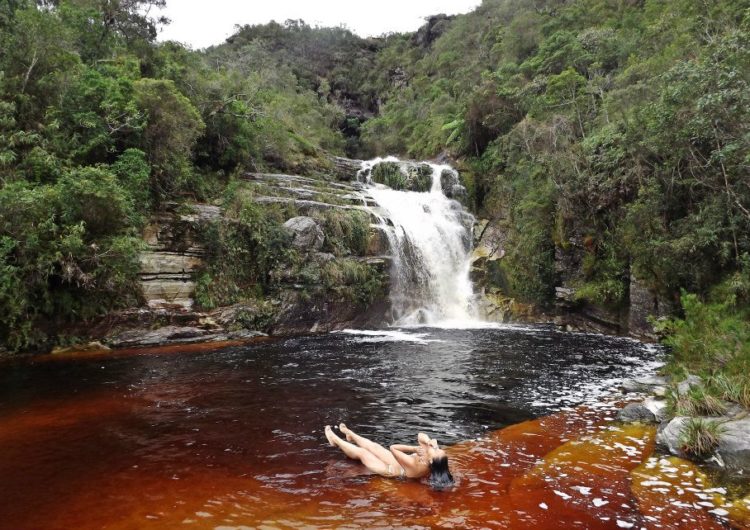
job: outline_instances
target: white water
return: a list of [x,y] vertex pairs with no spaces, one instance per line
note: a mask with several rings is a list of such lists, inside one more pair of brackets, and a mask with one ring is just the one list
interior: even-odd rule
[[443,171],[455,172],[450,166],[428,163],[432,170],[432,184],[429,192],[399,191],[372,182],[369,178],[372,167],[381,162],[401,162],[392,157],[364,162],[359,177],[365,177],[370,186],[367,191],[382,210],[380,223],[388,238],[393,258],[391,270],[391,300],[393,324],[399,326],[480,327],[484,324],[477,318],[472,285],[469,275],[471,264],[471,233],[473,218],[463,208],[460,203],[445,196],[442,190],[441,177]]

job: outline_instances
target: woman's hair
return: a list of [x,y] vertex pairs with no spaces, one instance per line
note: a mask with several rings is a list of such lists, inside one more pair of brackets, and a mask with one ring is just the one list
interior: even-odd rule
[[429,483],[432,488],[438,490],[446,489],[454,485],[454,481],[449,469],[447,456],[437,458],[434,458],[430,464],[430,470]]

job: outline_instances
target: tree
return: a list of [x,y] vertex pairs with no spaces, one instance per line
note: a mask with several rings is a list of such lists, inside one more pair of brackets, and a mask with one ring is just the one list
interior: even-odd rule
[[189,180],[191,171],[190,164],[193,148],[198,138],[204,131],[205,125],[196,109],[187,98],[178,91],[173,81],[149,79],[145,78],[134,82],[135,100],[138,109],[145,113],[147,121],[142,136],[141,145],[152,166],[151,190],[155,198],[162,198],[172,192],[182,189]]

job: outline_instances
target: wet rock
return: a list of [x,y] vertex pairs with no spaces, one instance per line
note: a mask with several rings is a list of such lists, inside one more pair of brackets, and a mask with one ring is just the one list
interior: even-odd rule
[[[735,471],[741,470],[750,472],[750,418],[745,410],[744,417],[711,417],[693,418],[709,423],[719,423],[719,443],[716,449],[717,460],[722,466]],[[657,434],[657,443],[664,448],[668,449],[671,453],[683,457],[687,457],[682,450],[684,430],[691,418],[685,417],[676,417],[662,425]]]
[[75,353],[104,353],[112,350],[107,346],[98,341],[93,341],[83,344],[75,345],[67,347],[55,347],[51,352],[52,355]]
[[368,239],[366,253],[369,256],[376,256],[388,254],[391,251],[388,237],[385,231],[386,227],[379,225],[371,225],[368,235]]
[[135,329],[123,332],[107,340],[111,347],[121,348],[132,347],[148,347],[178,344],[187,344],[205,342],[219,342],[231,340],[244,340],[265,335],[261,332],[250,330],[241,330],[228,332],[220,328],[216,329],[210,329],[192,326],[165,326],[154,330]]
[[631,403],[618,412],[619,421],[632,422],[638,421],[646,423],[655,423],[663,421],[666,417],[667,411],[667,404],[665,400],[649,398],[641,402]]
[[637,422],[652,423],[656,422],[656,416],[645,406],[643,402],[638,402],[629,404],[619,411],[618,416],[618,420],[626,422]]
[[289,219],[283,225],[293,238],[292,245],[297,248],[304,251],[315,250],[319,250],[323,245],[325,236],[323,230],[318,224],[316,220],[310,217],[300,216]]
[[[365,307],[349,300],[333,300],[325,296],[314,296],[291,289],[285,289],[279,296],[280,302],[276,313],[270,325],[272,335],[284,335],[304,333],[316,333],[355,327],[370,327],[380,325],[385,319],[386,312],[389,308],[389,303],[385,297],[381,297],[373,301]],[[377,258],[368,258],[367,263]]]
[[212,340],[216,334],[214,331],[191,326],[166,326],[152,330],[146,330],[138,329],[126,331],[107,340],[110,346],[120,348],[129,347],[155,346],[168,344],[202,342]]
[[625,380],[621,385],[621,389],[625,392],[644,392],[653,393],[659,395],[664,395],[666,391],[666,387],[670,383],[666,377],[658,376],[647,376],[638,378]]
[[461,184],[460,177],[457,171],[449,169],[443,169],[440,176],[441,189],[446,197],[461,201],[465,199],[467,194],[466,188]]

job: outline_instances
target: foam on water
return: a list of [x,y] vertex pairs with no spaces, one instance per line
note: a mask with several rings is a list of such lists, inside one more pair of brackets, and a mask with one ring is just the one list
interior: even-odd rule
[[334,332],[353,336],[356,342],[365,343],[396,342],[400,342],[422,344],[427,344],[433,342],[442,342],[442,340],[425,338],[430,335],[427,333],[408,333],[403,331],[393,330],[369,330],[345,329],[340,331]]

